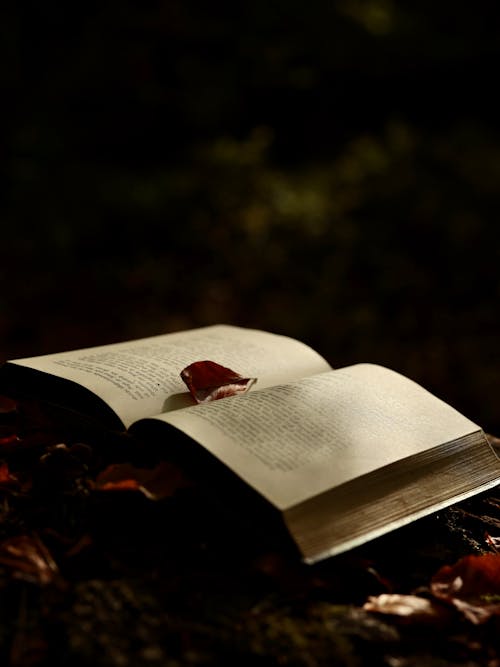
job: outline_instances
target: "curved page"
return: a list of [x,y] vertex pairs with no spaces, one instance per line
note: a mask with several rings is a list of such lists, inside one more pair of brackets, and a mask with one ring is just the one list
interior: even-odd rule
[[225,325],[207,327],[108,345],[17,360],[8,363],[33,369],[78,383],[105,401],[120,418],[126,427],[130,426],[135,420],[190,404],[191,400],[180,375],[182,368],[195,361],[209,359],[232,369],[246,377],[256,377],[259,388],[290,381],[308,375],[321,372],[330,368],[326,360],[305,344],[291,338],[262,331]]
[[391,370],[371,364],[359,364],[285,384],[158,416],[157,419],[172,425],[199,442],[281,510],[336,486],[399,460],[445,444],[480,429],[471,421],[413,381]]

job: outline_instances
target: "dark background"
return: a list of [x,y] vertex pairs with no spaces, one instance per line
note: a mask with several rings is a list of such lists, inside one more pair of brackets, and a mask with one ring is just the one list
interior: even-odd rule
[[220,322],[259,327],[301,338],[323,353],[335,367],[361,361],[381,362],[417,379],[492,432],[500,433],[500,362],[498,347],[500,156],[499,109],[494,97],[498,86],[499,25],[496,2],[460,3],[445,1],[338,0],[223,2],[88,0],[84,3],[13,3],[0,11],[2,113],[0,148],[2,154],[0,332],[0,357],[11,358],[110,342]]

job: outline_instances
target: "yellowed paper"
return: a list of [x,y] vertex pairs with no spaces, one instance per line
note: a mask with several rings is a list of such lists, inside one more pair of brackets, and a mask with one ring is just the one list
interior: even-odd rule
[[270,387],[263,390],[165,414],[158,418],[178,428],[203,445],[278,507],[284,509],[342,483],[353,479],[398,460],[454,440],[469,433],[477,431],[479,427],[451,407],[411,380],[391,370],[371,364],[360,364],[310,377],[288,384]]
[[137,419],[190,404],[191,400],[180,375],[181,370],[191,362],[208,359],[229,367],[246,377],[256,377],[258,389],[327,370],[331,367],[319,354],[304,344],[291,338],[261,331],[225,325],[207,327],[126,342],[18,360],[11,362],[73,381],[90,390],[105,401],[117,414],[127,427]]

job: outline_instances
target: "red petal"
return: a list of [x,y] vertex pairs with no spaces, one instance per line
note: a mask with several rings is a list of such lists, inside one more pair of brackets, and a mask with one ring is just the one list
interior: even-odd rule
[[245,393],[256,382],[256,378],[246,378],[232,370],[212,361],[206,360],[194,362],[183,369],[180,374],[191,394],[197,403],[207,402],[234,395]]

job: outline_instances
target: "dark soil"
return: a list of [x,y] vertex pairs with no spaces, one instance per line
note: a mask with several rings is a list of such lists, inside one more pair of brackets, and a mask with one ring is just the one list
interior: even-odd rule
[[[288,665],[311,667],[331,665],[475,666],[498,665],[498,616],[478,627],[456,613],[442,622],[408,622],[362,609],[369,596],[385,593],[406,593],[426,591],[432,576],[443,564],[452,564],[464,555],[492,552],[485,534],[496,535],[500,527],[500,496],[495,490],[426,518],[357,549],[311,566],[302,564],[289,538],[272,523],[216,493],[217,480],[209,474],[191,476],[183,469],[173,488],[166,479],[161,499],[152,500],[138,490],[106,489],[98,481],[110,464],[127,462],[143,472],[160,464],[157,443],[135,443],[125,436],[64,430],[31,404],[21,404],[15,414],[3,412],[0,539],[0,658],[3,664],[21,667],[44,665],[121,667],[205,665]],[[6,434],[17,432],[15,441]]]

